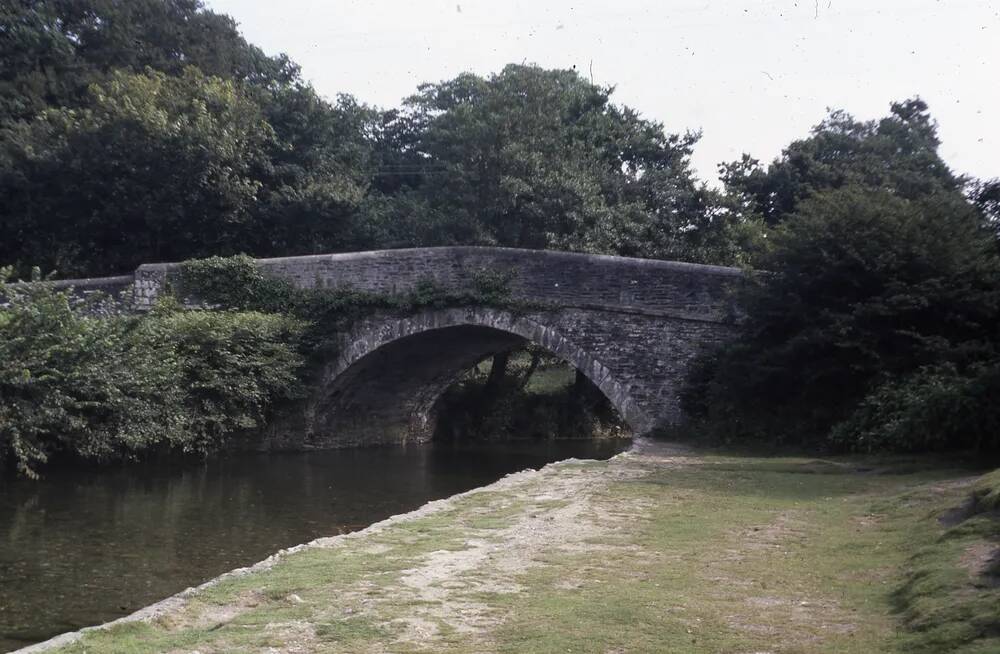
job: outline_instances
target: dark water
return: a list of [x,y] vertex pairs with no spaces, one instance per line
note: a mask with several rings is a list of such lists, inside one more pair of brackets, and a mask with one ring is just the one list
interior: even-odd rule
[[320,537],[356,530],[389,516],[411,510],[428,501],[490,483],[505,474],[566,458],[606,458],[626,448],[627,442],[565,441],[534,444],[502,444],[473,446],[433,445],[288,454],[238,454],[201,463],[142,465],[100,470],[59,470],[41,481],[0,479],[0,651],[7,651],[80,627],[111,620],[229,570],[259,561],[278,549]]

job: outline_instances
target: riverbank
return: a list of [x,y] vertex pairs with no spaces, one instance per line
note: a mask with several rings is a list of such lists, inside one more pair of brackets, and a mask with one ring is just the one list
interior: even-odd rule
[[[492,485],[429,504],[356,533],[324,539],[283,552],[249,569],[235,572],[142,611],[132,619],[24,650],[72,652],[665,652],[870,652],[918,651],[959,628],[934,607],[954,605],[949,593],[975,594],[989,606],[999,590],[980,578],[993,573],[997,533],[979,525],[942,539],[969,517],[947,512],[966,503],[976,478],[966,471],[934,469],[906,462],[829,461],[701,455],[665,445],[646,443],[607,462],[569,461],[509,476]],[[919,566],[944,574],[926,596],[913,585],[934,576]],[[971,646],[984,653],[1000,642],[996,637]],[[963,619],[990,620],[990,615],[959,615]]]

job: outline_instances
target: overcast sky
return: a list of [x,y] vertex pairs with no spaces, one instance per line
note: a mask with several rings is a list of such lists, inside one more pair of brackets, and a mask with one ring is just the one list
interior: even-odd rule
[[285,52],[302,66],[303,75],[326,97],[347,92],[372,105],[394,107],[422,82],[446,80],[466,70],[487,75],[514,61],[554,68],[575,68],[598,83],[616,86],[615,99],[664,124],[669,131],[702,130],[692,161],[704,180],[716,180],[716,163],[736,159],[743,151],[767,162],[824,116],[827,107],[843,108],[863,120],[886,114],[891,101],[920,94],[939,123],[943,158],[958,172],[986,178],[1000,176],[1000,0],[777,0],[771,1],[703,0],[617,0],[609,3],[586,0],[206,0],[211,9],[234,16],[246,37],[269,53]]

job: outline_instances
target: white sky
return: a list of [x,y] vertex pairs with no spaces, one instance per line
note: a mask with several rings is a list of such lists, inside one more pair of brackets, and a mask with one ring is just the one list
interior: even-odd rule
[[579,70],[597,83],[617,86],[613,99],[665,124],[668,131],[703,130],[692,161],[704,180],[716,181],[716,164],[738,158],[743,151],[768,162],[790,141],[803,135],[824,116],[827,107],[843,108],[863,120],[887,114],[890,101],[920,94],[939,123],[943,158],[958,172],[985,178],[1000,176],[1000,0],[635,0],[604,2],[573,0],[206,0],[211,9],[234,16],[246,37],[269,53],[284,52],[302,66],[303,75],[326,97],[345,91],[370,104],[391,108],[423,82],[449,79],[466,70],[486,75],[513,61]]

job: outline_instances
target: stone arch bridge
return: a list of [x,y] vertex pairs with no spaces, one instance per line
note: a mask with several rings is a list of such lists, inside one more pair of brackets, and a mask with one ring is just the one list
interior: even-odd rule
[[[440,247],[262,259],[256,262],[264,274],[285,279],[302,288],[347,288],[387,294],[405,293],[428,279],[445,288],[469,288],[483,271],[507,273],[512,299],[528,301],[527,309],[514,311],[500,307],[469,306],[423,310],[406,316],[388,311],[363,318],[339,336],[339,354],[322,368],[308,400],[267,428],[264,444],[271,447],[336,447],[427,439],[433,431],[435,401],[463,372],[490,355],[533,342],[572,364],[602,391],[637,435],[682,420],[677,388],[698,349],[728,339],[737,315],[731,292],[743,277],[738,269],[674,262],[560,252],[483,247]],[[179,264],[145,264],[129,276],[60,282],[74,287],[76,292],[132,290],[134,308],[147,309],[180,269]]]

